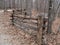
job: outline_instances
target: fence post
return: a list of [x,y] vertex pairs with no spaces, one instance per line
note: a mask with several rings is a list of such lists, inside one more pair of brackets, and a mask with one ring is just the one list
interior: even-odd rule
[[43,21],[42,16],[39,16],[38,19],[38,26],[37,37],[37,41],[38,45],[41,45],[42,43],[42,25]]
[[14,10],[11,12],[13,12],[11,16],[12,20],[11,18],[12,25],[14,25]]

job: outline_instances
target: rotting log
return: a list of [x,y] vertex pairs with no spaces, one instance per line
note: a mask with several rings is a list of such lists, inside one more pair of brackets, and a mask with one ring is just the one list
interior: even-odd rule
[[42,43],[42,26],[43,20],[42,16],[39,16],[38,19],[38,26],[37,37],[37,41],[38,45],[41,45]]

